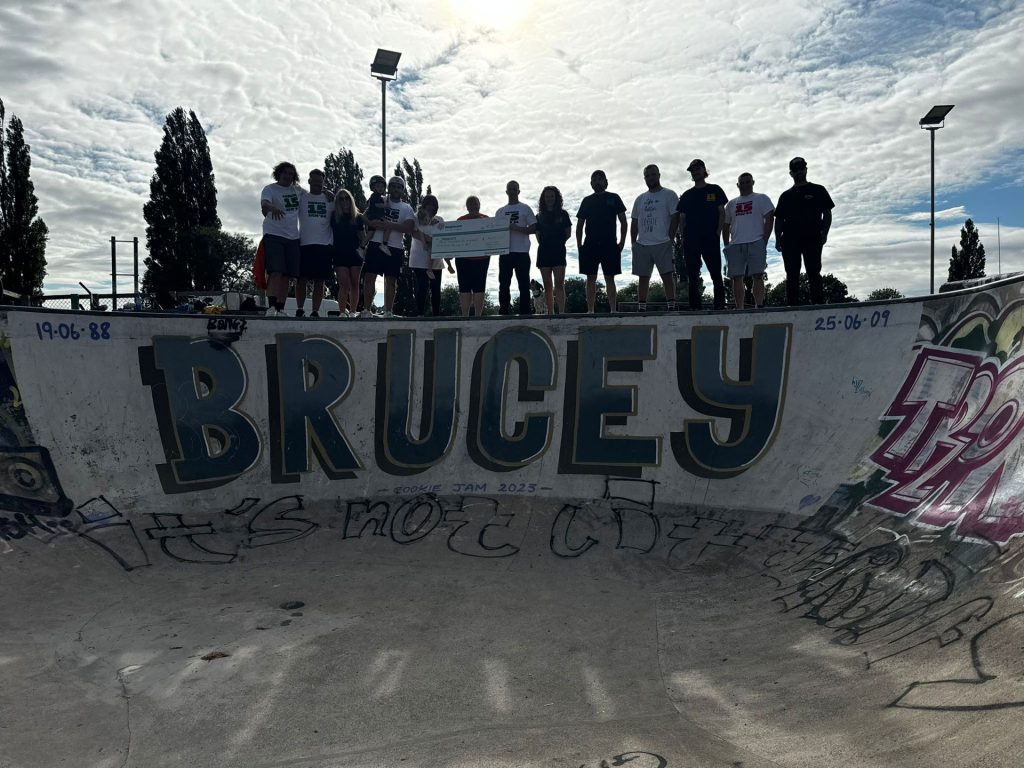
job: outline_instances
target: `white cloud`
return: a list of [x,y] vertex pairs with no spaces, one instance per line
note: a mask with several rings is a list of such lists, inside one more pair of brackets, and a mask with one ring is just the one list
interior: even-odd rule
[[[1019,197],[1024,171],[1024,85],[1020,77],[1024,11],[1016,1],[969,8],[955,2],[857,5],[830,2],[622,3],[572,1],[523,5],[508,25],[455,15],[449,0],[316,4],[168,2],[26,2],[0,10],[0,97],[26,124],[40,209],[51,230],[47,289],[109,285],[109,237],[145,236],[142,209],[165,114],[179,104],[195,110],[208,130],[225,228],[254,233],[260,228],[256,197],[274,162],[287,157],[306,170],[343,144],[353,149],[368,175],[379,168],[379,87],[367,68],[377,45],[403,51],[400,81],[390,87],[388,108],[389,166],[402,157],[418,157],[447,217],[457,216],[467,193],[479,194],[487,211],[501,205],[505,180],[516,177],[531,204],[544,184],[558,184],[572,209],[588,191],[589,171],[602,166],[628,206],[642,189],[641,168],[659,162],[665,185],[683,191],[688,159],[701,156],[728,194],[739,172],[749,170],[774,200],[788,184],[786,161],[795,154],[808,158],[811,179],[827,185],[838,207],[824,263],[861,296],[884,284],[915,294],[927,290],[929,165],[927,136],[916,122],[933,103],[957,104],[938,140],[936,171],[943,210],[936,233],[937,272],[941,275],[966,214],[987,232],[995,226],[957,198],[968,189],[1008,177],[1016,181],[1006,192]],[[1003,267],[1024,269],[1023,231],[1002,227]],[[985,236],[994,263],[993,237]]]

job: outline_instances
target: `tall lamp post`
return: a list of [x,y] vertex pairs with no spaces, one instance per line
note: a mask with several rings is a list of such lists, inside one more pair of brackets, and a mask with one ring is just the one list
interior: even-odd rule
[[930,294],[934,294],[935,256],[935,132],[944,126],[944,119],[955,105],[935,105],[929,111],[919,122],[921,128],[929,131],[930,135],[931,157],[931,214],[930,218],[931,240]]
[[383,49],[377,49],[376,56],[370,67],[372,77],[380,79],[382,98],[381,129],[382,155],[382,176],[387,177],[386,144],[386,83],[397,78],[397,66],[402,53]]

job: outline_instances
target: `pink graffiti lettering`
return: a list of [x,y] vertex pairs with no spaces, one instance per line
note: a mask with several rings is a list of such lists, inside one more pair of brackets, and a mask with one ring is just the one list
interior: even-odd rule
[[872,500],[872,505],[899,516],[915,515],[918,523],[942,529],[955,524],[958,535],[1003,543],[1024,532],[1024,515],[1018,499],[997,501],[995,497],[1005,466],[1005,452],[1024,428],[1024,359],[1019,358],[1004,367],[996,358],[983,358],[975,353],[950,348],[921,348],[905,381],[882,418],[899,420],[895,427],[869,459],[884,469],[891,486]]

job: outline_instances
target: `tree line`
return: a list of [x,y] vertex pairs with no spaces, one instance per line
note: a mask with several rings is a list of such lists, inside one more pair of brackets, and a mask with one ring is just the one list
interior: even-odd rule
[[[178,106],[167,115],[150,185],[150,199],[143,205],[147,251],[143,288],[162,309],[174,306],[176,291],[217,292],[224,290],[255,292],[252,268],[257,245],[252,238],[242,233],[224,231],[217,210],[217,187],[206,132],[195,113]],[[4,104],[0,98],[0,280],[5,290],[41,300],[46,268],[47,226],[38,215],[38,202],[30,176],[31,157],[21,120],[13,114],[7,122]],[[985,250],[973,221],[968,218],[961,230],[960,245],[952,248],[948,273],[949,282],[985,276]],[[365,205],[364,174],[352,151],[343,147],[323,159],[327,187],[349,190],[361,210]],[[401,159],[393,173],[406,180],[409,202],[415,210],[424,194],[432,192],[418,160]],[[413,314],[413,278],[409,270],[402,271],[395,308],[396,314]],[[834,274],[823,275],[826,303],[859,301]],[[567,312],[585,312],[584,278],[566,278]],[[784,282],[767,286],[766,305],[775,307],[787,304]],[[442,294],[442,314],[458,314],[457,288],[449,284]],[[887,287],[871,291],[866,300],[903,298],[898,289]],[[682,268],[682,249],[677,244],[678,289],[686,295],[686,270]],[[619,290],[619,303],[636,301],[636,281]],[[665,301],[663,286],[652,281],[649,302]],[[604,286],[599,281],[598,308],[608,309]],[[810,300],[806,276],[801,275],[801,300]],[[731,294],[731,281],[726,281],[726,291]],[[485,309],[496,311],[490,302]]]

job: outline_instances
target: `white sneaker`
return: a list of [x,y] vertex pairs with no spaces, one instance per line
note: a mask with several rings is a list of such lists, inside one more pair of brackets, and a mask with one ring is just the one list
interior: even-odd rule
[[279,312],[275,307],[271,306],[266,311],[265,316],[270,317],[275,317],[279,316]]
[[374,317],[373,313],[368,309],[364,309],[361,313],[359,313],[358,317],[363,318],[370,318]]
[[387,319],[393,318],[396,316],[390,311],[386,311],[382,312],[381,317]]

